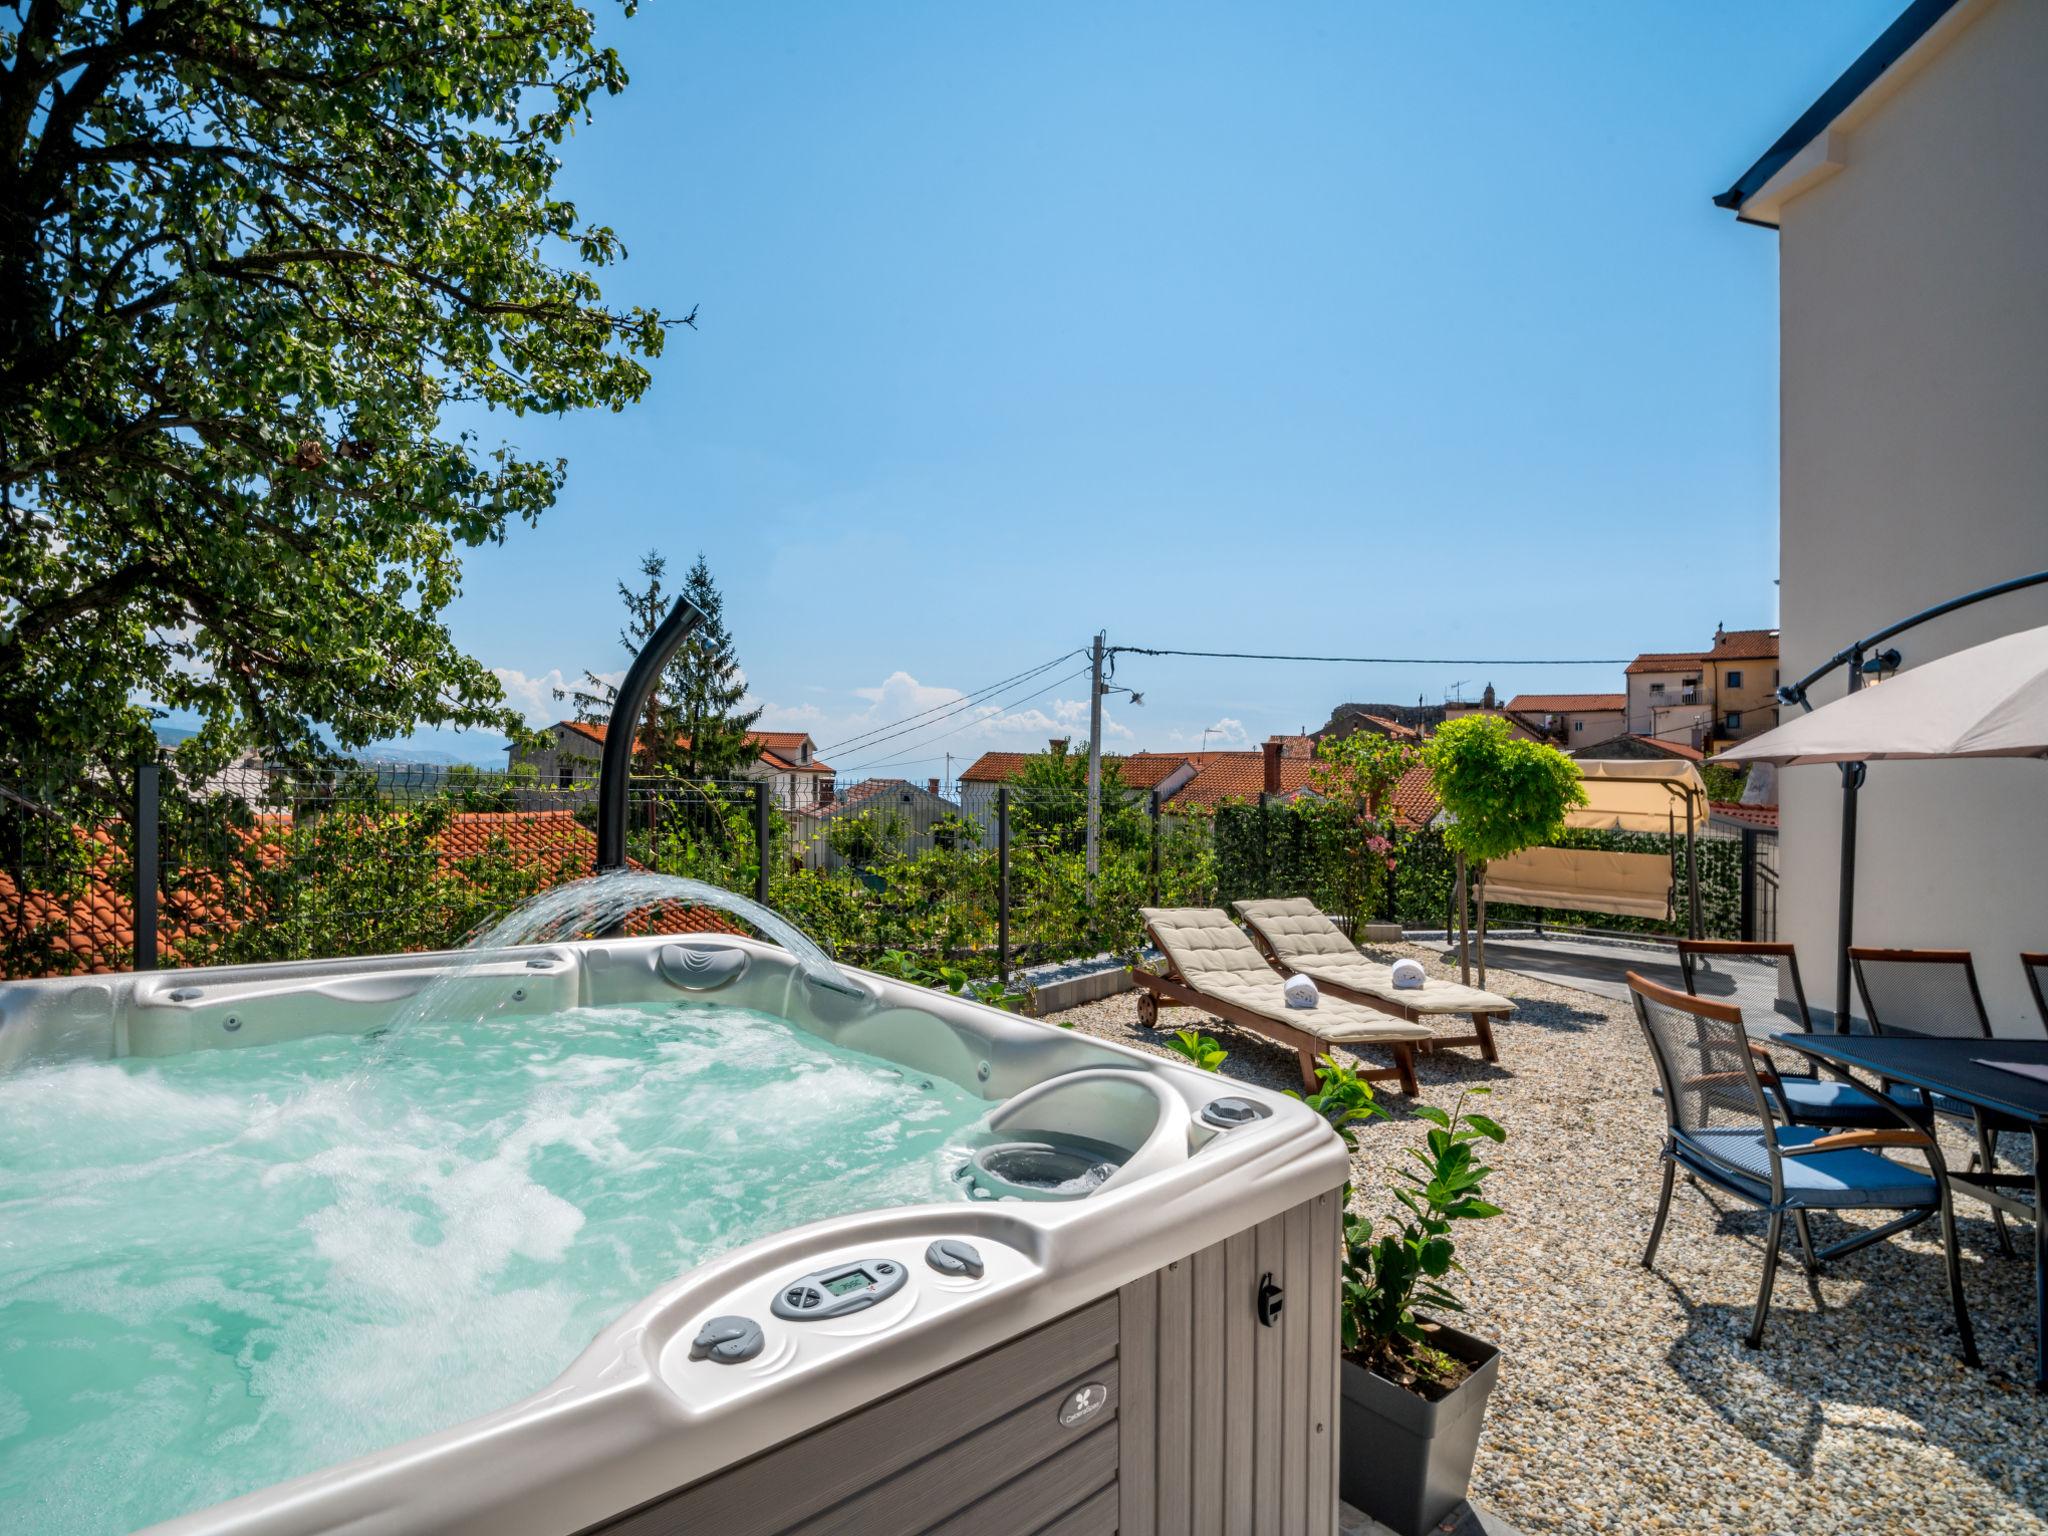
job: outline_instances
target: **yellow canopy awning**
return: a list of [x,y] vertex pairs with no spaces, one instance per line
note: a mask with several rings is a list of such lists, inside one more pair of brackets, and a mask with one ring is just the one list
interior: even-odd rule
[[1690,802],[1695,828],[1704,830],[1708,815],[1708,798],[1702,777],[1692,764],[1677,760],[1665,762],[1580,760],[1578,765],[1589,804],[1568,813],[1566,825],[1574,830],[1601,830],[1660,834],[1674,831],[1682,836],[1687,828],[1687,807]]

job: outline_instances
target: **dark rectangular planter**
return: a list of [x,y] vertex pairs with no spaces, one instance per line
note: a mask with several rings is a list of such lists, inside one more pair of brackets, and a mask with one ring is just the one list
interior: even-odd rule
[[1343,1498],[1403,1536],[1423,1536],[1453,1511],[1466,1494],[1480,1436],[1484,1409],[1499,1374],[1500,1359],[1497,1347],[1457,1329],[1438,1324],[1436,1346],[1474,1367],[1471,1375],[1446,1397],[1432,1402],[1348,1361],[1341,1362],[1340,1488]]

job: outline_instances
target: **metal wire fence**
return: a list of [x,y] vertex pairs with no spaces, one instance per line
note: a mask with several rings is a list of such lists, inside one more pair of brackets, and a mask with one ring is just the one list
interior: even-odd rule
[[[595,808],[591,785],[437,764],[359,764],[292,770],[251,761],[190,781],[150,764],[79,805],[0,788],[0,975],[16,977],[425,950],[460,946],[538,892],[596,871]],[[767,901],[851,964],[908,956],[971,976],[1005,977],[1034,962],[1134,951],[1140,942],[1139,905],[1213,900],[1214,860],[1206,819],[1178,820],[1126,796],[1107,807],[1097,868],[1088,870],[1085,805],[1078,795],[1004,790],[980,816],[926,787],[894,779],[865,781],[796,807],[765,781],[688,782],[648,778],[630,784],[626,853],[634,868],[689,877]]]

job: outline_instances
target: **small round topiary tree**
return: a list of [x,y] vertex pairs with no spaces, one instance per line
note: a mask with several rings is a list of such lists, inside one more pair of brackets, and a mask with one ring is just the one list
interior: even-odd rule
[[[1477,889],[1479,983],[1485,985],[1485,867],[1488,862],[1552,840],[1563,832],[1567,811],[1587,803],[1578,766],[1556,748],[1515,735],[1508,721],[1498,716],[1474,715],[1446,723],[1425,744],[1422,754],[1435,793],[1450,819],[1443,837],[1458,859],[1459,890],[1463,890],[1467,864],[1472,867]],[[1459,903],[1461,967],[1470,978],[1465,949],[1463,900]]]

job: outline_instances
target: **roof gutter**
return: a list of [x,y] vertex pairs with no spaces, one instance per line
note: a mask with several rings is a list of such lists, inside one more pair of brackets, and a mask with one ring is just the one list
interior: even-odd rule
[[[1854,103],[1959,4],[1961,0],[1912,0],[1911,4],[1776,142],[1726,190],[1712,198],[1715,205],[1738,213],[1797,156],[1825,134]],[[1742,222],[1770,225],[1772,221],[1743,217]]]

